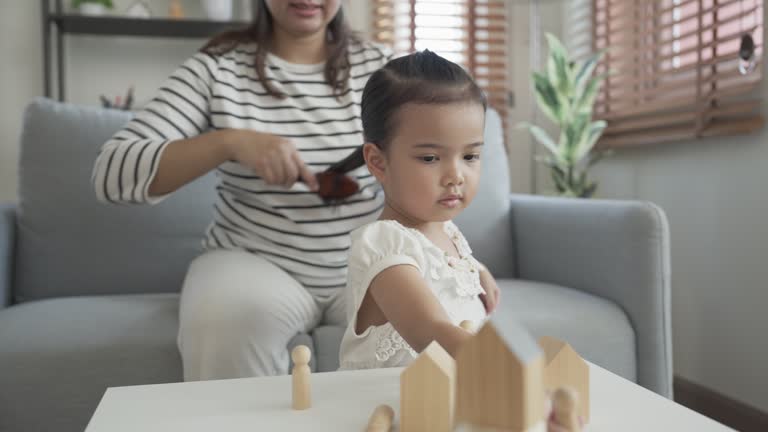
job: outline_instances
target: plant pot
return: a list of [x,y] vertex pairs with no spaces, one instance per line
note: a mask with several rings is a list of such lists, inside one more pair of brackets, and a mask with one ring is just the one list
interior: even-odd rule
[[215,21],[230,21],[232,18],[232,0],[201,0],[204,11],[209,19]]
[[81,15],[100,16],[105,15],[107,8],[103,4],[95,3],[82,3],[78,9]]

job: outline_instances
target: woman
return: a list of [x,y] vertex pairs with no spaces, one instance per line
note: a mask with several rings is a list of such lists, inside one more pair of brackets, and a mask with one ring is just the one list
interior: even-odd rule
[[360,96],[368,77],[388,60],[389,55],[379,47],[352,37],[338,0],[260,0],[254,24],[247,29],[217,36],[172,74],[152,101],[104,145],[95,165],[93,179],[97,195],[102,201],[125,203],[155,203],[187,183],[215,168],[220,178],[213,219],[204,239],[206,252],[191,263],[181,293],[179,343],[186,380],[219,379],[287,373],[288,363],[287,343],[297,333],[311,329],[320,322],[345,325],[344,309],[340,294],[345,282],[350,231],[376,219],[384,201],[377,183],[364,167],[349,173],[361,186],[357,193],[340,201],[328,202],[319,196],[316,175],[363,144],[360,119]]

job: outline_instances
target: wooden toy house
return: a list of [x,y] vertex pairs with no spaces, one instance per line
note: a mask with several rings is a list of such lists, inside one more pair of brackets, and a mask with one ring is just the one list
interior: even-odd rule
[[461,427],[470,426],[501,429],[507,431],[526,431],[541,425],[544,420],[544,390],[543,379],[544,357],[541,349],[534,338],[518,322],[495,313],[475,335],[461,347],[456,357],[456,392],[455,423]]
[[400,416],[400,432],[421,432],[425,431],[448,432],[453,430],[453,420],[456,370],[454,360],[435,340],[401,373],[400,401],[401,405]]
[[560,387],[571,387],[577,392],[578,400],[577,414],[585,423],[589,422],[590,409],[589,374],[589,366],[581,357],[568,343],[548,336],[539,338],[539,344],[545,353],[544,381],[545,391],[553,392]]

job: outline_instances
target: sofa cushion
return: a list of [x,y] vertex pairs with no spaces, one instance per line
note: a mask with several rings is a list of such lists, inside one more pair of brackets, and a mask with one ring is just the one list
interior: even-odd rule
[[26,110],[21,140],[15,298],[16,302],[59,296],[167,292],[179,290],[189,261],[201,251],[201,239],[212,214],[212,204],[214,196],[213,175],[206,176],[184,188],[156,207],[107,205],[97,202],[91,182],[92,167],[101,145],[129,119],[130,115],[122,111],[83,107],[40,98],[32,102]]
[[315,356],[318,362],[318,370],[322,372],[335,371],[339,368],[339,356],[341,341],[346,328],[335,325],[323,325],[313,329],[312,336],[315,343],[316,351]]
[[521,280],[497,280],[501,290],[501,300],[498,313],[512,314],[536,337],[551,336],[568,342],[582,357],[631,381],[636,382],[636,346],[635,333],[625,312],[613,302],[577,290],[555,285]]
[[29,302],[0,311],[0,389],[7,389],[0,392],[0,430],[14,431],[22,424],[25,431],[83,431],[107,387],[182,381],[181,361],[176,344],[178,324],[178,294],[151,294],[142,295],[61,298]]
[[470,206],[454,220],[472,247],[474,256],[486,265],[496,277],[505,277],[510,278],[515,276],[515,261],[512,234],[512,226],[510,222],[510,179],[508,169],[508,162],[501,120],[496,111],[488,109],[484,137],[484,146],[482,156],[482,171],[476,196]]

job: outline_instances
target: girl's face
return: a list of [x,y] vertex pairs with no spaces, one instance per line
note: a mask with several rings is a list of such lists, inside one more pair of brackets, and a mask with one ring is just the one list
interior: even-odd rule
[[333,19],[336,15],[341,5],[341,0],[265,0],[268,9],[273,19],[275,25],[291,35],[300,36],[307,36],[320,32],[324,32],[327,26]]
[[369,149],[366,159],[370,170],[383,186],[389,207],[412,223],[416,224],[451,220],[470,204],[476,193],[481,169],[480,155],[484,138],[485,113],[481,104],[460,102],[448,104],[406,104],[397,111],[395,122],[397,128],[386,151],[381,151],[372,144],[367,145]]

